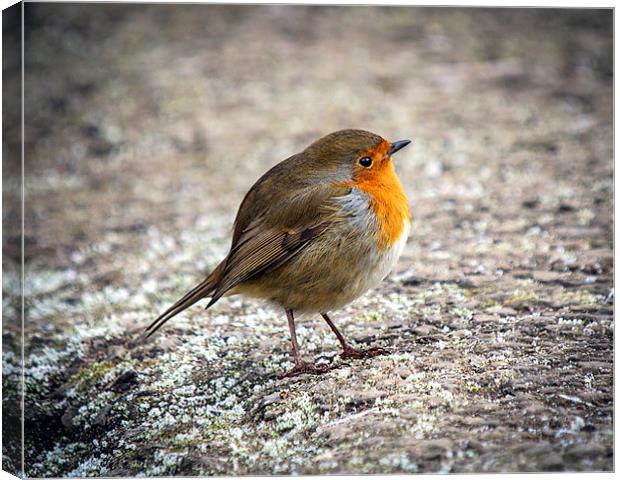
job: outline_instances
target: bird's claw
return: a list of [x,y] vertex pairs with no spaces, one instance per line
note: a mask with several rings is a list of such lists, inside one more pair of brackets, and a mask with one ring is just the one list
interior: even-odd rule
[[380,347],[372,347],[372,348],[361,350],[363,349],[357,349],[351,348],[345,349],[341,355],[341,358],[347,358],[360,359],[371,358],[377,356],[384,355],[388,355],[392,352]]
[[293,377],[299,375],[304,374],[321,375],[336,367],[330,366],[320,366],[310,363],[304,362],[298,365],[297,365],[291,370],[278,376],[280,379]]

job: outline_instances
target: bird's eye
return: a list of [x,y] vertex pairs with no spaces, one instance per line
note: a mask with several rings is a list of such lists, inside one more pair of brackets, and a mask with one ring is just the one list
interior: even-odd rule
[[363,157],[358,162],[362,167],[367,168],[371,167],[373,162],[372,158],[368,157]]

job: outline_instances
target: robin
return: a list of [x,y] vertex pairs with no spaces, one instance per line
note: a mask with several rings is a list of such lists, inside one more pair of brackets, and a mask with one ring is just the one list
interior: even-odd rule
[[351,347],[329,317],[328,312],[341,308],[381,282],[395,265],[407,240],[411,221],[407,198],[395,171],[391,156],[409,144],[410,140],[390,142],[375,133],[359,130],[342,130],[324,136],[300,152],[279,163],[262,176],[246,194],[237,212],[230,251],[209,276],[158,317],[145,331],[144,338],[150,337],[167,321],[205,297],[210,297],[207,309],[224,295],[240,294],[265,299],[285,310],[291,337],[295,367],[283,376],[291,376],[303,373],[319,374],[328,369],[302,361],[295,330],[294,313],[320,313],[338,339],[343,349],[342,358],[365,358],[388,353],[380,347],[360,350]]

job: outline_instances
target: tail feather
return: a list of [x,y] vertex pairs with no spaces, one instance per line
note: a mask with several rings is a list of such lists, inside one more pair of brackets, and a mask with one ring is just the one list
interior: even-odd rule
[[[179,313],[193,305],[200,300],[210,295],[216,288],[220,277],[224,262],[223,262],[204,280],[193,288],[152,322],[145,330],[140,340],[145,341],[161,328],[165,323]],[[213,302],[208,305],[211,306]]]

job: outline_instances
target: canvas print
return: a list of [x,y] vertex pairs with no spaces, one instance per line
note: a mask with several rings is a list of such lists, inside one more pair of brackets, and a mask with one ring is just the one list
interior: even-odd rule
[[27,3],[3,10],[3,399],[3,470],[26,477],[115,477],[611,471],[613,467],[613,11],[609,9],[438,8],[369,6]]

